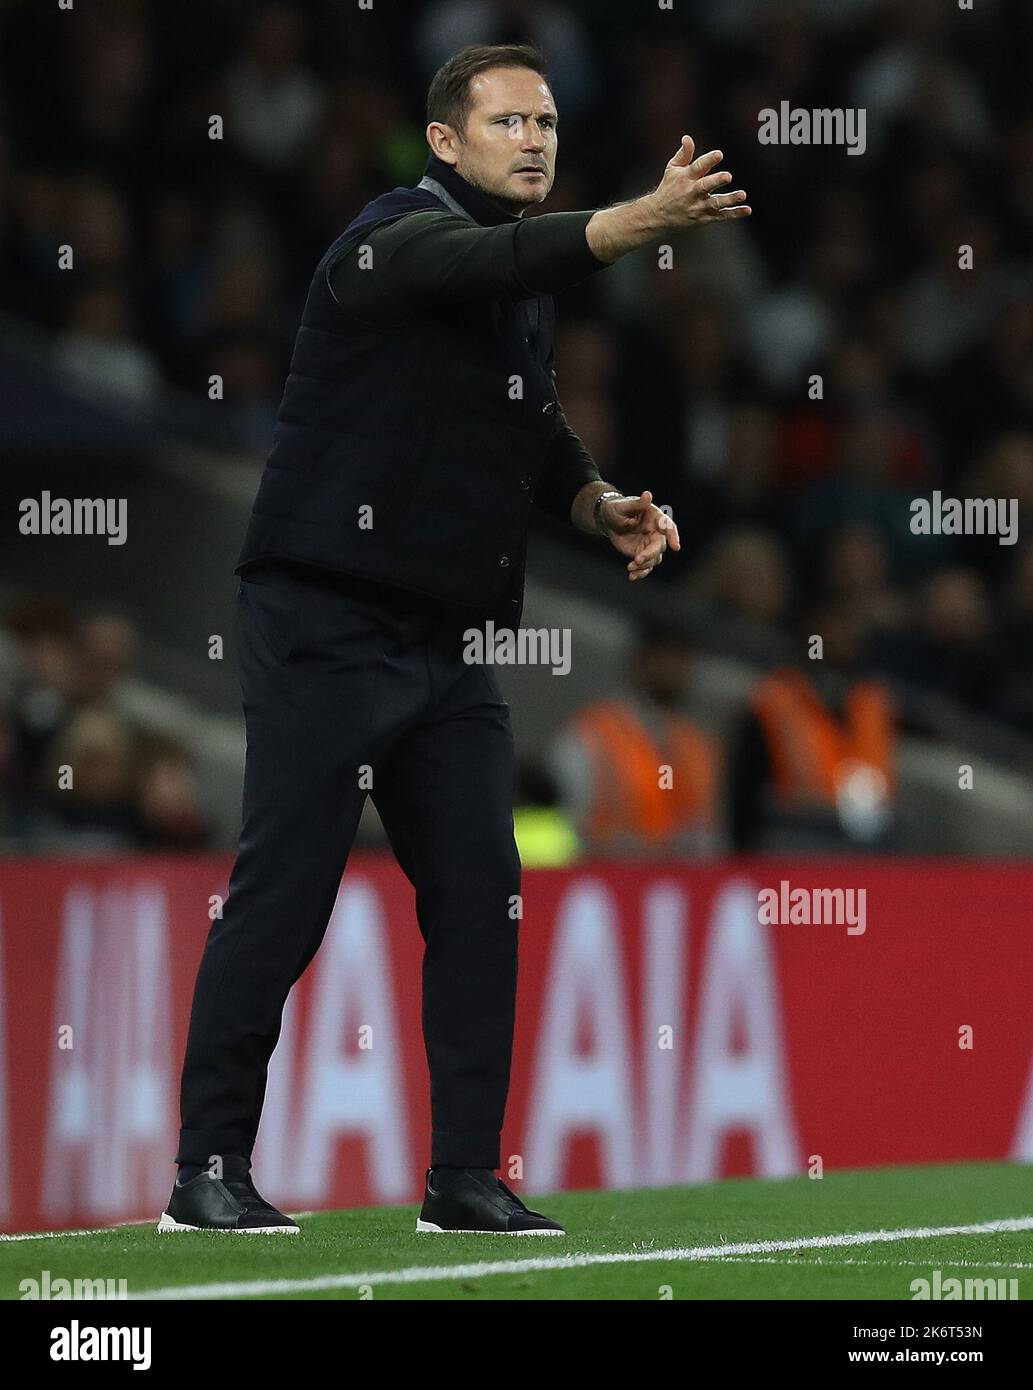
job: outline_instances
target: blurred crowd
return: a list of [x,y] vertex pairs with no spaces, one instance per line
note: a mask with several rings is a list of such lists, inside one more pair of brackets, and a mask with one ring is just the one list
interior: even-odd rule
[[210,845],[210,828],[194,771],[194,749],[170,731],[165,704],[138,675],[138,634],[132,619],[116,611],[76,612],[60,600],[29,598],[11,605],[0,628],[0,849],[95,854],[133,850],[198,850]]
[[797,660],[776,662],[752,680],[733,718],[720,730],[713,719],[699,719],[698,652],[684,627],[649,618],[642,622],[612,686],[579,707],[556,731],[541,761],[526,760],[520,768],[514,822],[524,864],[563,864],[581,857],[707,859],[728,851],[771,853],[887,853],[907,847],[900,808],[900,711],[890,685],[864,669],[861,626],[838,609],[810,608],[810,626],[822,634],[820,649],[810,637]]
[[[755,212],[750,219],[676,239],[672,265],[643,250],[561,297],[557,349],[558,385],[567,416],[612,482],[672,506],[684,550],[650,582],[674,587],[726,624],[796,635],[821,621],[852,629],[858,661],[872,671],[1033,735],[1033,84],[1033,9],[1023,0],[981,0],[969,11],[935,0],[701,0],[669,10],[608,0],[431,0],[401,7],[229,0],[98,0],[70,11],[13,2],[0,12],[0,309],[47,332],[56,367],[90,391],[187,400],[232,422],[241,447],[265,456],[309,276],[325,249],[371,196],[420,178],[425,160],[423,97],[436,66],[465,43],[534,39],[545,50],[560,114],[558,179],[544,212],[600,206],[653,188],[685,132],[704,150],[719,147]],[[103,775],[121,783],[119,835],[155,834],[154,804],[190,801],[182,786],[171,796],[173,750],[156,751],[150,792],[119,777],[134,731],[108,707],[60,734],[105,747]],[[1018,541],[913,534],[908,504],[938,488],[948,497],[1000,497],[1018,502]],[[758,114],[785,101],[793,108],[864,108],[867,149],[759,144]],[[55,685],[72,708],[99,674],[89,628],[34,644],[13,626],[31,677]],[[21,732],[27,777],[62,749]],[[74,247],[74,275],[58,269],[57,246]],[[209,378],[223,379],[225,400],[208,403]]]

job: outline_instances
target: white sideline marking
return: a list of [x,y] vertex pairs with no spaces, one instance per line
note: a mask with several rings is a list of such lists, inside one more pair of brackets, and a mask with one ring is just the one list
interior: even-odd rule
[[[854,1267],[895,1269],[905,1267],[931,1269],[931,1261],[856,1259],[848,1258],[844,1260],[816,1260],[796,1259],[789,1261],[768,1257],[730,1256],[722,1259],[716,1259],[714,1263],[741,1264],[758,1264],[777,1265],[789,1269],[801,1266],[831,1269]],[[972,1260],[950,1260],[943,1262],[942,1268],[946,1270],[958,1268],[997,1269],[1033,1269],[1033,1262],[976,1261]]]
[[409,1268],[351,1274],[342,1274],[293,1279],[263,1280],[172,1286],[130,1294],[130,1299],[175,1300],[199,1298],[235,1298],[258,1295],[300,1293],[374,1285],[407,1284],[581,1268],[613,1264],[717,1260],[730,1256],[769,1254],[800,1249],[825,1249],[958,1235],[976,1235],[1033,1230],[1033,1216],[964,1225],[899,1229],[655,1250],[614,1253],[592,1253]]
[[[149,1227],[155,1225],[154,1218],[145,1218],[137,1221],[117,1223],[108,1227],[73,1230],[60,1230],[44,1232],[16,1233],[10,1234],[0,1233],[0,1242],[53,1239],[84,1236],[96,1234],[106,1234],[137,1226]],[[306,1217],[320,1214],[313,1211],[286,1213],[293,1218]]]
[[0,1242],[52,1239],[67,1237],[76,1237],[97,1234],[108,1234],[136,1226],[147,1226],[152,1224],[151,1218],[138,1221],[119,1223],[115,1225],[106,1227],[74,1230],[58,1230],[46,1232],[15,1233],[11,1234],[0,1233]]

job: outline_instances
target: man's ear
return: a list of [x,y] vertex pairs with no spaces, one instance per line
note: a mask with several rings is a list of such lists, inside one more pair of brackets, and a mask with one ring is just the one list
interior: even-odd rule
[[434,121],[427,125],[425,135],[432,153],[444,162],[454,166],[459,161],[453,146],[462,138],[456,130],[446,123]]

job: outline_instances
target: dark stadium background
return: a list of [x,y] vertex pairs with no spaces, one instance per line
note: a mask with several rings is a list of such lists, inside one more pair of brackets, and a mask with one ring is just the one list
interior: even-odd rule
[[[32,989],[66,988],[58,943],[88,890],[100,938],[148,922],[150,884],[164,892],[176,975],[162,1105],[148,1175],[108,1216],[144,1216],[165,1194],[181,1037],[211,894],[225,884],[239,823],[244,743],[233,647],[234,565],[265,456],[310,275],[326,248],[372,196],[419,180],[425,161],[423,98],[433,70],[463,43],[533,38],[544,48],[560,116],[559,176],[543,212],[596,207],[652,189],[683,133],[723,153],[753,217],[675,239],[673,270],[645,248],[558,298],[558,396],[607,481],[672,506],[684,544],[647,582],[630,585],[609,547],[538,517],[531,538],[524,624],[572,631],[571,674],[531,666],[499,670],[514,716],[532,920],[558,922],[568,878],[536,875],[535,862],[600,868],[599,902],[618,903],[632,977],[665,987],[642,924],[669,882],[689,894],[694,991],[701,937],[767,870],[739,852],[772,849],[776,885],[802,852],[801,882],[870,886],[868,936],[807,939],[774,930],[793,1071],[811,1111],[789,1169],[813,1152],[853,1165],[1033,1155],[1033,1108],[1020,1109],[1028,1063],[1028,904],[1033,821],[1033,6],[1010,0],[722,0],[607,0],[252,3],[12,2],[0,4],[0,901],[19,1121],[12,1220],[97,1223],[108,1210],[80,1193],[48,1208],[32,1184],[43,1144],[45,1083],[59,1068],[28,1010]],[[882,837],[818,827],[760,841],[741,834],[742,791],[752,772],[749,703],[768,670],[806,662],[806,636],[854,645],[857,677],[877,681],[896,709],[891,826]],[[571,847],[569,722],[600,695],[622,699],[649,672],[685,677],[676,702],[714,746],[718,802],[708,833],[679,843]],[[22,534],[19,505],[42,495],[127,499],[128,541]],[[909,506],[938,490],[947,498],[1006,498],[1017,505],[1018,540],[912,533]],[[761,145],[757,113],[786,101],[792,108],[864,108],[867,147]],[[269,1183],[298,1205],[400,1200],[407,1178],[388,1191],[319,1172],[304,1190]],[[401,873],[359,855],[406,944],[391,947],[415,971],[416,929]],[[121,937],[88,978],[100,991],[82,1017],[121,1026]],[[588,1143],[569,1181],[619,1185]],[[551,966],[541,932],[530,940],[528,990],[546,989]],[[735,1150],[735,1171],[787,1172],[746,1144]],[[974,1017],[984,1051],[960,1059],[953,1039]],[[520,1121],[532,1063],[528,1031],[518,1059]],[[372,807],[360,830],[360,849],[384,852]],[[669,1170],[642,1168],[638,1148],[625,1184],[659,1182]],[[829,1094],[822,1049],[835,1046],[844,1071]],[[75,790],[58,790],[57,767],[76,768]]]
[[[697,3],[666,12],[644,3],[354,5],[187,3],[0,6],[0,387],[4,443],[0,823],[5,847],[32,850],[73,843],[233,845],[242,749],[233,658],[209,660],[207,637],[230,634],[236,551],[265,454],[309,274],[327,245],[371,195],[419,179],[424,161],[422,98],[434,66],[464,41],[532,35],[545,46],[562,123],[557,182],[546,211],[602,205],[652,188],[684,130],[703,148],[720,147],[755,210],[747,222],[681,239],[673,272],[642,250],[559,300],[558,386],[568,416],[610,480],[672,505],[686,545],[647,584],[629,587],[615,555],[547,523],[532,540],[527,623],[572,625],[575,668],[566,680],[537,671],[505,672],[524,762],[539,758],[565,715],[625,677],[623,654],[642,615],[684,623],[697,646],[688,703],[705,725],[727,740],[753,675],[789,650],[809,608],[845,606],[863,617],[867,663],[891,683],[902,708],[902,847],[930,851],[1025,851],[1033,836],[1027,781],[1033,747],[1033,275],[1033,114],[1028,76],[1033,34],[1029,5],[983,0],[971,14],[941,3]],[[132,805],[70,817],[59,802],[34,815],[47,751],[85,702],[112,716],[100,734],[130,803],[150,790],[175,825],[141,824]],[[938,488],[945,494],[1018,497],[1021,540],[1009,548],[983,538],[914,537],[907,529],[908,500]],[[125,496],[130,541],[20,536],[17,502],[47,487],[53,496]],[[866,106],[868,147],[862,158],[838,148],[759,146],[756,112],[785,100],[798,107]],[[76,621],[102,614],[123,620],[91,627],[88,652],[76,654]],[[973,759],[980,770],[968,795],[942,798]],[[61,243],[76,247],[74,271],[56,268]],[[206,399],[210,374],[224,376],[225,401]],[[807,399],[806,380],[823,374],[825,401]],[[959,245],[973,246],[974,270],[957,271]],[[225,139],[208,139],[210,114],[225,116]]]

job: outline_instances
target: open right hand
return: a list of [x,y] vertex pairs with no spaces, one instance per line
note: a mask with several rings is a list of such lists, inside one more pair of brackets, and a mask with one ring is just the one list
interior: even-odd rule
[[718,221],[727,221],[749,216],[753,210],[745,203],[745,190],[725,191],[734,176],[729,172],[711,173],[724,157],[720,150],[711,151],[694,159],[695,146],[691,136],[682,136],[680,148],[668,163],[660,184],[649,196],[661,225],[674,229],[704,225]]

